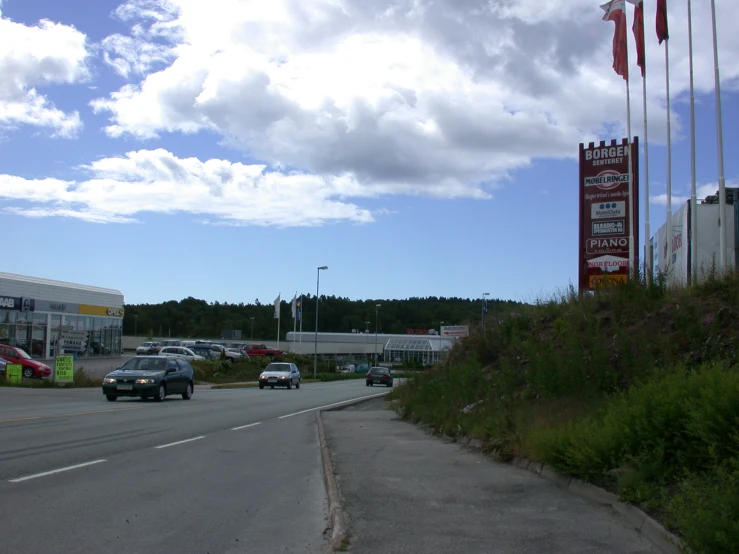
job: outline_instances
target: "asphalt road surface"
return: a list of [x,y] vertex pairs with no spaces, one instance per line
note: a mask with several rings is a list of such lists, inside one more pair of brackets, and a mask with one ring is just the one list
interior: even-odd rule
[[124,398],[109,404],[98,389],[0,389],[0,519],[3,523],[0,553],[156,552],[201,553],[324,552],[326,547],[326,498],[315,426],[315,409],[374,394],[386,393],[366,388],[363,380],[303,385],[299,390],[274,389],[196,390],[190,402],[174,396],[161,403]]

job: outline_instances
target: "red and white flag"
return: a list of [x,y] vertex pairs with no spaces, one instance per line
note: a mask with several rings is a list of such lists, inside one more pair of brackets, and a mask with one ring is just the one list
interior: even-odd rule
[[645,51],[644,15],[643,10],[643,0],[626,0],[630,3],[634,4],[635,8],[633,24],[632,28],[636,43],[637,59],[637,64],[641,69],[642,78],[644,77],[646,68]]
[[614,21],[615,27],[613,42],[613,68],[616,73],[628,81],[629,77],[628,66],[628,59],[625,4],[625,0],[613,0],[601,6],[605,13],[603,17],[603,21]]
[[656,21],[656,33],[660,45],[665,40],[669,39],[667,17],[667,9],[666,0],[657,0]]

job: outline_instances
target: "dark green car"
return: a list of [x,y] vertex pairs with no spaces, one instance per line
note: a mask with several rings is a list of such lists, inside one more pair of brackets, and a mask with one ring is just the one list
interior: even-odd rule
[[143,399],[153,398],[157,401],[162,401],[167,395],[180,394],[184,400],[189,400],[192,396],[194,389],[194,375],[192,367],[186,359],[178,357],[162,355],[152,355],[150,356],[137,356],[130,359],[121,367],[105,376],[103,380],[102,391],[108,401],[115,401],[119,397],[132,397],[137,396]]

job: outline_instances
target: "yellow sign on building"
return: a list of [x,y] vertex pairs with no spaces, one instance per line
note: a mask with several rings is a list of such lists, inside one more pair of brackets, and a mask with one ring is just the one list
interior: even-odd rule
[[92,305],[80,304],[79,307],[79,314],[109,317],[116,317],[123,318],[124,314],[124,308],[109,307]]

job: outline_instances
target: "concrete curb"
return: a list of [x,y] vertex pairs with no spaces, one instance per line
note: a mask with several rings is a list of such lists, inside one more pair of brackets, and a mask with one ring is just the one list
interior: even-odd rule
[[637,507],[618,501],[618,496],[603,489],[581,480],[560,473],[543,464],[521,457],[513,457],[509,464],[532,472],[562,488],[598,504],[609,506],[645,537],[648,541],[665,554],[680,554],[682,544],[679,538],[667,530],[660,524]]
[[324,479],[327,493],[329,518],[329,525],[332,531],[331,538],[329,543],[328,552],[332,552],[343,543],[347,536],[347,529],[333,468],[327,443],[323,421],[321,416],[322,410],[316,411],[316,418]]

